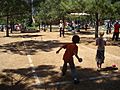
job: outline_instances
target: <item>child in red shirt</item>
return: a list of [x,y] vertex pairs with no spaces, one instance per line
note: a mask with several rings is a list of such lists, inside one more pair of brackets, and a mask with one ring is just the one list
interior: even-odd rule
[[76,43],[79,43],[80,39],[81,38],[77,35],[74,35],[72,38],[72,43],[68,44],[67,44],[63,46],[57,51],[56,52],[56,53],[60,53],[59,52],[62,48],[66,49],[65,54],[64,52],[63,58],[64,62],[62,70],[62,75],[64,76],[67,70],[67,64],[68,62],[71,69],[72,75],[72,76],[74,80],[74,83],[77,84],[79,83],[79,81],[75,66],[73,59],[74,54],[80,63],[81,61],[82,63],[82,58],[79,58],[78,53],[78,45],[77,47]]

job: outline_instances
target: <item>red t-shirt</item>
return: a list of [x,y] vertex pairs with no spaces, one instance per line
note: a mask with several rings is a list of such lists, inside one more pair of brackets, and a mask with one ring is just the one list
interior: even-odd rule
[[114,27],[114,32],[119,32],[120,25],[119,24],[115,24]]
[[76,44],[70,43],[72,44],[67,44],[63,46],[64,50],[65,48],[66,50],[63,56],[63,60],[67,62],[70,62],[68,61],[73,60],[73,56],[76,52],[77,55],[78,51],[78,46]]

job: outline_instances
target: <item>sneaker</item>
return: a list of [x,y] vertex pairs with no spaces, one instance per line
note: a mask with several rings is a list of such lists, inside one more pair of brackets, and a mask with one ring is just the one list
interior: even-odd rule
[[74,84],[79,84],[79,79],[75,78],[74,79]]

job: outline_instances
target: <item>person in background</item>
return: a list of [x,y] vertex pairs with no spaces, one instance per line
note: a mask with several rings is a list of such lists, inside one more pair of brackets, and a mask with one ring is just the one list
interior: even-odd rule
[[106,34],[112,33],[111,32],[112,25],[111,21],[108,21],[106,26],[107,28]]
[[115,38],[115,41],[118,41],[119,37],[119,31],[120,25],[117,21],[114,26],[114,31],[112,39],[113,41]]
[[63,35],[64,38],[64,25],[62,20],[60,20],[59,29],[60,29],[59,33],[60,31],[60,37]]

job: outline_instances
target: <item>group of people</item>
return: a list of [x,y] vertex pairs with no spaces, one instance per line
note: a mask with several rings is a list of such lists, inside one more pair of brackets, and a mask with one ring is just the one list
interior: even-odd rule
[[[109,21],[106,26],[107,26],[106,34],[107,32],[107,34],[112,33],[112,29],[110,28],[114,27],[114,32],[113,33],[112,40],[118,41],[119,37],[119,33],[120,25],[118,21],[114,23],[116,24],[112,25],[113,24]],[[60,20],[59,29],[60,27],[60,37],[63,36],[64,37],[65,32],[64,28],[64,24],[62,20]],[[71,25],[73,33],[75,34],[75,23],[73,21]],[[85,30],[87,30],[87,23],[86,26]]]
[[[63,36],[64,38],[64,31],[65,33],[64,27],[66,27],[64,25],[66,24],[64,24],[62,20],[61,19],[59,25],[60,33],[60,37]],[[76,26],[75,22],[71,21],[73,22],[69,23],[66,22],[67,25],[66,26],[67,26],[71,27],[71,31],[73,31],[74,35],[76,31],[75,30],[75,26]]]
[[80,32],[80,28],[86,29],[85,30],[86,32],[88,28],[88,24],[87,23],[83,25],[85,26],[80,27],[80,23],[76,23],[75,21],[67,22],[64,23],[61,19],[59,25],[60,33],[60,37],[63,36],[64,38],[64,31],[65,33],[64,27],[65,27],[69,30],[67,31],[72,31],[74,35],[75,34],[77,33],[75,32]]
[[[76,44],[80,42],[80,37],[78,35],[74,35],[72,38],[72,43],[66,44],[59,48],[56,52],[56,53],[60,53],[58,52],[62,49],[66,49],[65,54],[64,52],[63,58],[64,62],[62,70],[62,75],[63,77],[66,73],[67,69],[67,64],[69,64],[71,71],[74,83],[74,84],[78,84],[79,83],[79,79],[75,66],[73,58],[74,54],[80,63],[81,62],[83,61],[82,58],[81,59],[78,55],[78,46]],[[102,65],[104,62],[104,57],[105,59],[104,54],[106,42],[103,38],[104,32],[101,32],[99,33],[100,37],[96,39],[96,44],[98,47],[96,56],[96,60],[98,69],[99,71],[101,69]]]
[[[73,79],[75,84],[78,84],[79,82],[78,74],[77,73],[74,62],[73,58],[74,54],[80,63],[81,62],[83,61],[82,58],[81,59],[78,55],[78,46],[76,44],[80,42],[80,37],[78,35],[74,35],[72,38],[72,43],[63,45],[64,46],[60,47],[60,49],[56,51],[56,53],[60,53],[58,52],[62,49],[66,49],[65,54],[64,52],[63,58],[64,62],[62,70],[62,75],[63,77],[66,73],[67,69],[67,64],[69,64],[71,71]],[[102,65],[104,62],[105,57],[104,55],[106,42],[103,38],[104,32],[100,32],[99,35],[99,36],[96,40],[96,45],[98,46],[96,54],[96,58],[97,70],[101,70],[102,66]],[[112,39],[112,40],[116,39],[114,40],[118,41],[119,35],[119,31],[120,25],[117,21],[114,25],[114,31]]]

